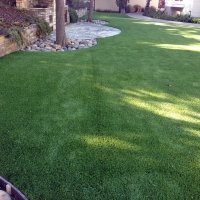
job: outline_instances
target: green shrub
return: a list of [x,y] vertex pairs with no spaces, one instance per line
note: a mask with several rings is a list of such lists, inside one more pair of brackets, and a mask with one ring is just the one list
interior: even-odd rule
[[69,8],[70,22],[72,23],[76,23],[78,20],[78,16],[76,10],[72,9],[74,8]]
[[128,4],[125,9],[126,13],[131,13],[131,6],[132,5]]
[[37,17],[30,13],[29,15],[29,13],[25,13],[26,19],[30,24],[36,24],[38,28],[37,31],[37,36],[41,38],[46,36],[47,35],[51,33],[51,28],[50,28],[48,23],[44,20]]
[[196,23],[200,24],[200,18],[193,18],[193,22]]
[[190,23],[200,23],[200,19],[198,18],[191,17],[191,16],[187,14],[183,15],[179,14],[175,15],[170,15],[165,13],[165,11],[159,11],[161,10],[156,11],[156,10],[150,8],[149,10],[145,11],[143,15],[146,16],[159,19],[167,20],[172,21],[176,21]]
[[24,37],[23,36],[24,30],[19,28],[20,27],[13,27],[9,29],[8,30],[9,36],[14,39],[19,47],[23,44],[25,43]]
[[133,12],[141,12],[141,6],[136,4],[136,5],[133,6]]

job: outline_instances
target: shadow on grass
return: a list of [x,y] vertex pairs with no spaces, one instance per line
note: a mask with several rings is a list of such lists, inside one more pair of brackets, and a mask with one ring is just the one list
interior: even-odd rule
[[[199,144],[200,140],[199,131],[198,104],[193,104],[193,111],[188,104],[192,101],[192,95],[187,99],[182,100],[170,94],[168,86],[164,89],[154,85],[149,85],[146,89],[140,85],[136,87],[130,78],[124,82],[116,83],[114,79],[110,79],[109,73],[105,76],[106,70],[94,66],[87,67],[83,65],[65,64],[60,65],[52,60],[48,64],[59,68],[45,77],[44,81],[48,84],[48,94],[45,88],[41,88],[39,101],[28,96],[26,103],[19,98],[19,92],[12,92],[13,98],[17,100],[17,104],[13,113],[15,122],[10,121],[8,116],[1,120],[4,130],[2,134],[3,142],[1,146],[1,150],[5,156],[1,157],[1,163],[5,164],[1,170],[6,177],[20,186],[30,199],[53,199],[56,192],[60,199],[141,199],[146,198],[161,199],[197,198],[199,194]],[[9,132],[5,132],[6,120],[10,128]],[[55,82],[50,82],[52,76],[58,76]],[[32,112],[27,114],[29,103]],[[39,75],[35,81],[41,83]],[[38,84],[34,91],[39,93]],[[28,88],[22,86],[22,92]],[[23,116],[23,121],[16,118]],[[33,85],[29,89],[34,90]],[[122,73],[117,76],[123,76],[123,71]],[[20,104],[19,113],[17,111]],[[27,78],[24,84],[28,82]]]

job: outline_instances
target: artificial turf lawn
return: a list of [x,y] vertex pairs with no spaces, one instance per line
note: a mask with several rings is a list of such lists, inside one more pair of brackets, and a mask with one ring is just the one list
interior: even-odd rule
[[200,199],[200,193],[200,92],[200,30],[196,28],[185,26],[142,21],[117,14],[95,14],[95,18],[110,21],[110,26],[117,27],[123,31],[120,35],[99,40],[99,44],[92,48],[73,52],[43,53],[19,52],[0,58],[0,174],[15,185],[31,200],[57,199],[64,200],[88,200],[161,199]]

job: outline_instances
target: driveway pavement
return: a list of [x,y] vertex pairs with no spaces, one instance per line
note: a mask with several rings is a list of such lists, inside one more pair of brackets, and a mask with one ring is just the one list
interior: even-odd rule
[[144,16],[143,17],[143,13],[128,13],[127,15],[130,17],[139,19],[147,21],[152,21],[164,23],[169,23],[182,25],[191,26],[198,28],[200,28],[200,24],[188,23],[182,22],[170,21],[158,19],[148,17]]

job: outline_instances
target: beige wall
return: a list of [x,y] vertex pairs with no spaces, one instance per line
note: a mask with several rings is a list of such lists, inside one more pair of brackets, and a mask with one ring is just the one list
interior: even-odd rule
[[200,1],[198,0],[193,0],[193,3],[191,11],[191,15],[194,17],[200,17]]
[[[116,4],[115,2],[117,1],[114,0],[95,0],[95,9],[106,10],[118,11],[119,9]],[[133,6],[137,4],[141,6],[141,7],[145,7],[146,4],[146,0],[130,0],[130,3],[129,4]],[[152,0],[150,4],[150,6],[155,6],[157,9],[158,5],[158,1],[160,0]]]
[[116,4],[115,1],[116,0],[95,0],[95,10],[99,9],[102,10],[106,10],[119,11],[119,9]]
[[[145,8],[146,4],[146,0],[130,0],[130,3],[129,4],[133,6],[137,4],[138,5],[139,5],[144,8]],[[151,0],[150,5],[151,6],[155,6],[157,9],[158,5],[159,0]]]

